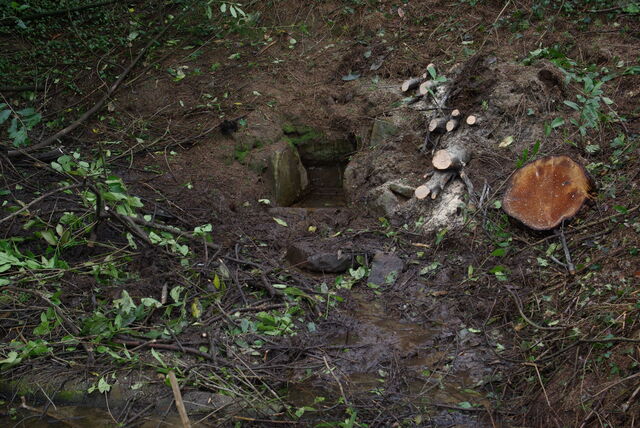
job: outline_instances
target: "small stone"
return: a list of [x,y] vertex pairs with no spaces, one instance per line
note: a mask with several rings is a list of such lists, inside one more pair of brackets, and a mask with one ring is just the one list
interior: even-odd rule
[[397,278],[404,268],[404,261],[394,254],[388,254],[379,252],[375,254],[373,259],[370,274],[369,272],[368,282],[379,286],[392,285],[394,284]]
[[373,207],[379,212],[386,217],[389,218],[393,217],[394,214],[397,207],[401,202],[396,194],[394,193],[385,186],[384,186],[381,193],[379,195],[373,202]]
[[413,187],[400,182],[390,182],[389,184],[389,188],[391,191],[407,198],[412,198],[416,189]]
[[287,248],[286,259],[295,267],[313,272],[328,273],[340,273],[344,272],[352,266],[352,255],[346,254],[339,250],[333,251],[316,251],[311,244],[307,242],[296,242]]

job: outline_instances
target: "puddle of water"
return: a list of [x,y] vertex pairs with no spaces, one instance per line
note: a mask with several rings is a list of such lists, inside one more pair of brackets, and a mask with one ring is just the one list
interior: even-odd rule
[[[52,427],[79,428],[111,428],[118,425],[107,411],[103,409],[78,406],[50,406],[45,416],[41,414],[42,409],[38,408],[40,412],[31,411],[19,408],[13,411],[10,406],[2,406],[0,410],[0,427],[31,428],[48,428]],[[140,428],[171,427],[181,427],[182,423],[177,415],[171,415],[163,419],[159,416],[151,416],[137,421]],[[202,427],[206,425],[193,423],[197,418],[192,418],[192,427]]]
[[[404,322],[399,318],[400,314],[388,314],[385,310],[382,303],[378,301],[368,301],[359,297],[355,299],[359,305],[354,314],[355,318],[359,320],[373,325],[382,337],[395,344],[400,351],[404,354],[417,349],[426,347],[437,331],[424,325]],[[355,342],[352,344],[358,344],[362,342]]]

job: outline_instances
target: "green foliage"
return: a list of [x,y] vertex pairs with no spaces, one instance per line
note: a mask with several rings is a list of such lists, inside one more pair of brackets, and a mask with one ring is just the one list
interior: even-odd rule
[[32,108],[25,108],[15,112],[10,106],[5,103],[0,103],[0,125],[2,125],[11,117],[10,125],[7,130],[8,137],[11,139],[14,147],[22,147],[29,144],[28,132],[32,130],[35,126],[39,124],[42,118],[42,115]]
[[[621,120],[616,112],[610,107],[614,102],[604,94],[604,84],[622,75],[634,73],[634,69],[630,66],[621,73],[612,73],[605,67],[598,69],[593,65],[582,67],[575,61],[567,57],[558,46],[546,48],[540,48],[530,52],[527,58],[522,61],[526,65],[531,64],[538,59],[545,58],[556,64],[565,75],[565,84],[574,86],[579,92],[576,96],[576,100],[564,100],[563,104],[579,113],[579,118],[572,118],[568,121],[577,128],[581,136],[586,136],[588,130],[597,129],[603,124]],[[545,124],[545,135],[549,136],[552,130],[565,125],[565,120],[560,117],[555,119],[549,124]]]
[[516,163],[516,168],[520,168],[530,161],[534,160],[540,148],[540,142],[538,139],[529,151],[526,147],[520,157]]

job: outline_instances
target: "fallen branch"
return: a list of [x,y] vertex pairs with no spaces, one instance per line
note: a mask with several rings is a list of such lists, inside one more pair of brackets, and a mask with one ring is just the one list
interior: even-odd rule
[[0,224],[13,218],[17,216],[31,207],[37,203],[55,194],[61,192],[74,188],[81,187],[77,184],[73,184],[75,185],[70,185],[55,189],[42,195],[25,205],[20,209],[5,217],[0,220]]
[[181,352],[201,357],[213,361],[217,360],[211,355],[207,353],[194,348],[188,347],[181,347],[177,345],[158,343],[153,342],[155,341],[146,341],[131,339],[126,339],[114,338],[112,342],[128,346],[132,346],[142,348],[147,347],[157,349],[167,350],[177,352]]

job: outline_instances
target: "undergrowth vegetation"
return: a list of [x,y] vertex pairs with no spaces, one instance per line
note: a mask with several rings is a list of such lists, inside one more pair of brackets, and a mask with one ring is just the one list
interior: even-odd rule
[[[157,164],[133,165],[136,154],[153,154],[170,168],[169,159],[228,119],[241,129],[246,125],[243,101],[225,85],[198,88],[200,104],[177,119],[206,112],[216,122],[195,132],[186,121],[181,134],[166,137],[150,118],[115,108],[111,101],[118,88],[131,88],[151,70],[169,77],[173,84],[189,84],[204,75],[216,79],[261,67],[277,67],[287,60],[279,57],[264,66],[247,49],[262,53],[282,39],[292,56],[313,30],[301,16],[292,24],[264,23],[255,3],[174,0],[159,4],[39,0],[0,3],[0,33],[5,51],[0,60],[0,277],[1,332],[0,371],[16,379],[48,363],[60,369],[87,365],[91,392],[108,393],[125,370],[148,369],[163,374],[175,371],[182,385],[214,391],[283,421],[313,420],[320,426],[376,426],[368,416],[383,413],[348,397],[324,353],[314,356],[301,382],[320,372],[336,381],[336,389],[316,396],[308,405],[292,404],[285,369],[289,359],[268,360],[269,354],[286,348],[292,360],[312,351],[295,342],[307,339],[358,286],[383,297],[385,288],[367,282],[369,262],[360,256],[355,267],[329,281],[312,281],[276,263],[265,242],[246,234],[236,217],[204,222],[147,182],[133,190],[131,177],[140,170],[159,176]],[[549,141],[557,140],[583,158],[599,186],[592,200],[592,217],[564,226],[577,273],[569,276],[559,235],[528,235],[502,212],[498,193],[492,193],[481,205],[465,212],[467,229],[461,237],[444,228],[418,254],[418,277],[429,281],[448,261],[437,256],[450,250],[448,244],[462,238],[481,252],[479,265],[463,265],[462,295],[485,286],[503,297],[487,320],[466,330],[484,337],[500,358],[516,367],[490,396],[502,416],[541,425],[580,417],[586,426],[599,416],[603,427],[629,422],[639,393],[640,353],[640,295],[638,291],[640,244],[640,195],[637,188],[639,135],[628,130],[640,111],[620,111],[617,97],[619,81],[640,75],[638,58],[611,58],[604,64],[577,59],[573,45],[536,43],[517,61],[528,66],[544,60],[556,65],[574,96],[559,100],[556,119],[541,125],[545,137],[511,160],[516,167],[551,153]],[[636,30],[639,2],[532,0],[526,11],[517,4],[475,28],[484,38],[502,29],[517,41],[528,31],[566,20],[598,32],[607,22],[626,19],[613,30],[626,34]],[[380,16],[402,16],[398,7],[379,1],[340,1],[323,23],[331,36],[349,34],[349,19],[380,9]],[[395,228],[383,217],[378,226],[366,231],[344,231],[347,238],[370,232],[391,247],[411,247],[416,234],[408,228]],[[228,156],[242,164],[263,144],[236,143]],[[225,57],[204,67],[194,63],[212,45],[225,47]],[[420,412],[412,408],[398,417],[398,426],[420,425]],[[464,39],[460,59],[481,52],[484,45]],[[449,410],[477,412],[482,405],[463,401]],[[381,410],[386,403],[383,386],[373,390]],[[367,46],[365,59],[377,48],[383,59],[394,50]],[[600,392],[575,396],[576,389],[597,386]],[[508,342],[494,339],[505,326],[511,335]],[[483,1],[459,0],[467,8],[481,8]],[[175,65],[162,69],[162,58],[176,57]],[[438,27],[431,31],[444,38],[454,32]],[[289,228],[285,221],[274,217],[274,227]],[[361,78],[352,72],[339,77],[345,81]],[[252,91],[253,103],[264,98],[260,92]],[[552,416],[540,416],[560,402]],[[479,236],[467,231],[478,226]],[[317,233],[310,225],[304,233]]]

